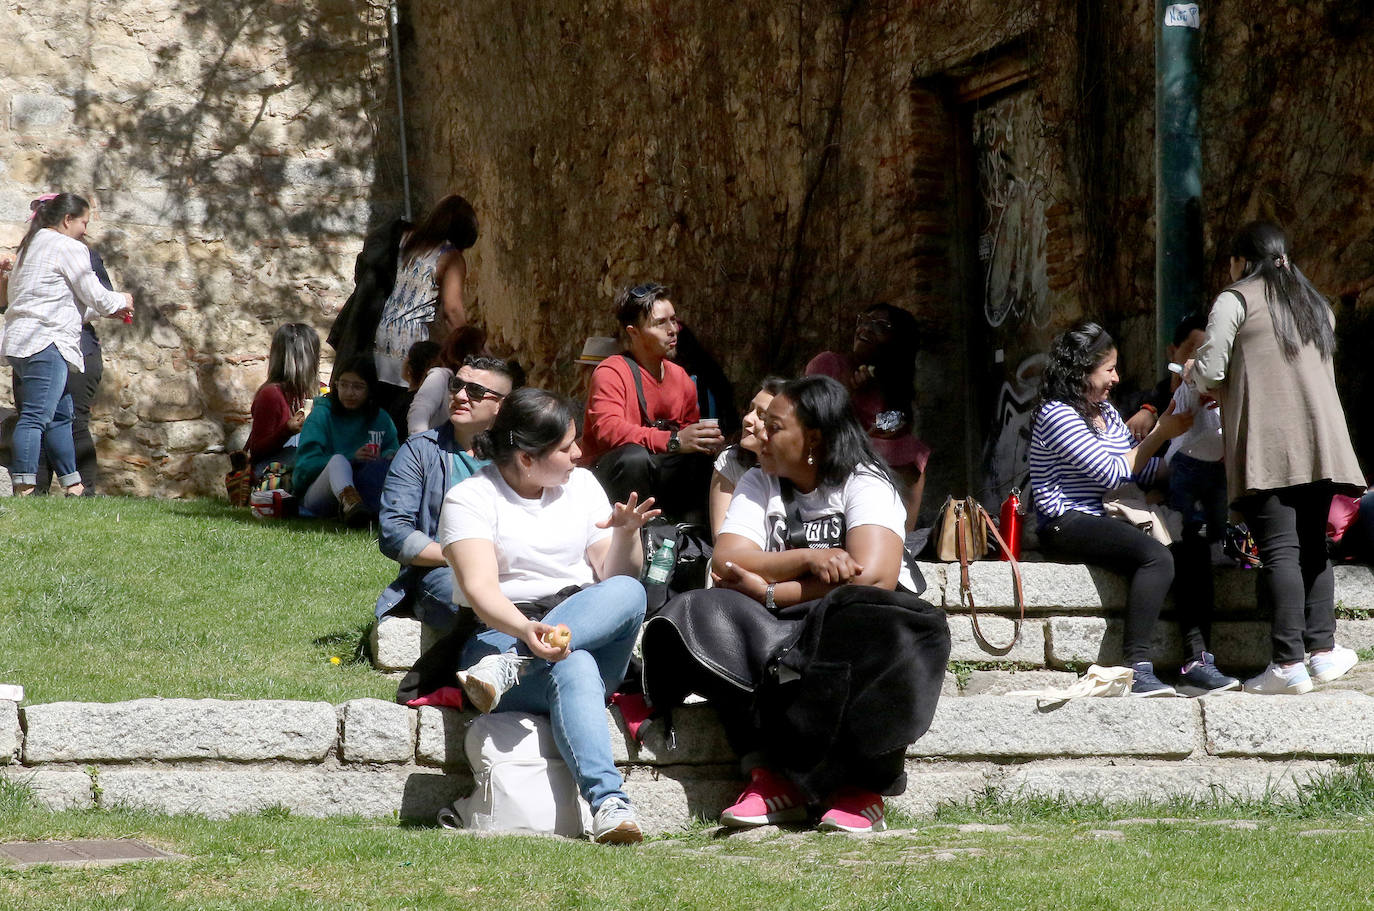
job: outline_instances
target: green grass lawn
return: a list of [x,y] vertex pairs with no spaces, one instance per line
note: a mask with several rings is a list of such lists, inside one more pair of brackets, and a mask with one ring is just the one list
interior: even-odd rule
[[376,595],[395,575],[395,564],[380,555],[374,535],[319,521],[264,522],[217,502],[45,498],[0,500],[0,552],[6,555],[0,578],[0,682],[23,684],[29,704],[58,701],[116,701],[149,696],[240,699],[267,698],[338,701],[364,696],[394,699],[395,684],[352,656],[371,619]]
[[1101,807],[991,806],[951,811],[933,821],[867,838],[771,830],[727,837],[710,828],[620,849],[552,838],[475,836],[377,821],[301,819],[274,811],[222,821],[105,811],[47,814],[24,804],[20,792],[0,793],[0,828],[4,840],[133,837],[180,855],[181,859],[86,869],[39,867],[0,871],[0,908],[51,911],[317,909],[324,911],[424,909],[770,909],[1000,909],[1259,909],[1263,911],[1369,908],[1374,905],[1374,828],[1348,813],[1273,812],[1241,817],[1214,809],[1191,819],[1132,820]]

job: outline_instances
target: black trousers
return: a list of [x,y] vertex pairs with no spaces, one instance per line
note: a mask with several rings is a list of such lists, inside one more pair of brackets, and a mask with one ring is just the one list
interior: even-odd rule
[[1048,554],[1074,557],[1125,575],[1129,581],[1123,645],[1124,660],[1129,664],[1152,660],[1151,644],[1154,628],[1169,588],[1174,587],[1175,603],[1187,660],[1195,659],[1206,649],[1214,603],[1214,594],[1209,545],[1196,524],[1185,530],[1184,538],[1169,548],[1120,519],[1070,511],[1048,523],[1040,532],[1040,541]]
[[1235,506],[1243,515],[1254,538],[1263,564],[1258,572],[1257,596],[1260,606],[1272,609],[1272,660],[1277,663],[1302,661],[1306,651],[1331,649],[1335,643],[1334,574],[1326,547],[1325,528],[1334,489],[1328,481],[1259,492],[1237,499]]
[[650,495],[669,521],[707,523],[707,497],[713,463],[712,456],[701,453],[651,453],[645,447],[635,444],[627,444],[605,453],[592,470],[612,502],[626,502],[631,491],[637,493],[641,502]]

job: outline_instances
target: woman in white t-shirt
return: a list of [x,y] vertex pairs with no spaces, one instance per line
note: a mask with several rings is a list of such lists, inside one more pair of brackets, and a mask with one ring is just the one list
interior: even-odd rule
[[[760,467],[746,472],[738,484],[715,542],[713,575],[718,587],[745,594],[771,612],[823,598],[842,584],[882,590],[877,601],[897,589],[914,594],[919,589],[904,561],[905,507],[888,469],[854,415],[847,392],[839,382],[826,376],[810,376],[786,383],[766,408],[759,455]],[[866,769],[863,782],[847,779],[812,802],[790,777],[764,764],[773,760],[755,726],[739,723],[741,716],[729,706],[717,706],[750,781],[740,798],[720,816],[724,825],[739,827],[805,820],[809,802],[822,809],[819,828],[855,832],[882,830],[884,805],[879,791],[899,785],[903,747],[875,764],[865,753],[866,744],[841,743],[827,760],[837,768]],[[853,678],[847,684],[851,693],[862,690],[872,682]],[[896,629],[891,638],[876,637],[900,649]],[[903,703],[909,694],[902,691],[895,702]]]
[[[474,440],[477,454],[493,462],[446,494],[437,538],[455,574],[455,597],[485,625],[464,646],[458,679],[473,706],[481,711],[521,711],[549,714],[557,747],[594,814],[592,838],[601,843],[639,842],[643,837],[613,758],[605,713],[606,696],[623,679],[645,610],[645,590],[637,579],[643,562],[639,528],[659,514],[650,501],[611,505],[591,472],[573,466],[579,455],[572,403],[552,393],[526,386],[508,395],[491,429]],[[571,642],[559,643],[556,636],[566,629]]]
[[764,379],[743,415],[739,439],[720,453],[716,458],[710,483],[708,499],[710,523],[713,537],[718,533],[737,485],[745,473],[758,464],[758,454],[762,445],[761,431],[768,405],[781,390],[786,381],[778,377],[769,377]]

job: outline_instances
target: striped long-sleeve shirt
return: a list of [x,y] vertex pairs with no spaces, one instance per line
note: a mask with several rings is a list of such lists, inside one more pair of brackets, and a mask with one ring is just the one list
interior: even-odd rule
[[1137,443],[1116,409],[1106,402],[1101,408],[1107,426],[1099,433],[1090,429],[1080,414],[1067,404],[1056,401],[1045,403],[1036,415],[1029,453],[1030,477],[1035,506],[1042,524],[1072,510],[1103,516],[1103,495],[1132,481],[1149,484],[1160,461],[1152,457],[1141,472],[1132,476],[1126,455]]

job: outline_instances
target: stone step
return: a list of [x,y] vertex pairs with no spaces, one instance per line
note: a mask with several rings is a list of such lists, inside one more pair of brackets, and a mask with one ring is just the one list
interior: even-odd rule
[[[122,807],[220,817],[278,805],[309,816],[353,814],[427,819],[473,786],[462,743],[470,714],[430,707],[417,710],[364,698],[339,705],[293,702],[148,699],[122,703],[57,703],[27,706],[0,705],[0,775],[30,785],[41,804],[54,808]],[[939,804],[973,799],[993,787],[1003,794],[1129,800],[1224,794],[1255,797],[1288,792],[1313,776],[1374,757],[1374,699],[1359,690],[1374,688],[1374,669],[1359,668],[1344,685],[1301,697],[1261,697],[1230,693],[1196,699],[1086,699],[1057,703],[985,693],[941,700],[929,732],[907,751],[908,790],[890,804],[916,814],[930,813]],[[648,723],[641,744],[627,738],[617,710],[608,710],[607,722],[615,756],[648,831],[675,831],[697,817],[714,818],[740,790],[737,764],[709,705],[692,705],[675,710],[673,743],[659,720]]]
[[[987,641],[975,636],[969,615],[951,612],[949,617],[952,645],[950,658],[951,664],[1006,664],[1064,670],[1085,669],[1089,664],[1120,665],[1123,621],[1117,616],[1093,616],[1085,613],[1053,614],[1031,617],[1022,624],[1021,636],[1009,651],[1014,629],[1013,621],[997,613],[979,614],[979,627]],[[1269,623],[1257,619],[1220,619],[1213,623],[1211,645],[1221,667],[1237,671],[1258,670],[1267,664],[1271,655]],[[412,618],[387,617],[375,625],[370,635],[375,667],[390,672],[407,670],[429,643],[432,632]],[[1184,651],[1177,626],[1167,614],[1155,628],[1153,651],[1156,663],[1163,669],[1179,662]],[[1374,649],[1374,619],[1338,619],[1337,640],[1354,649]]]

